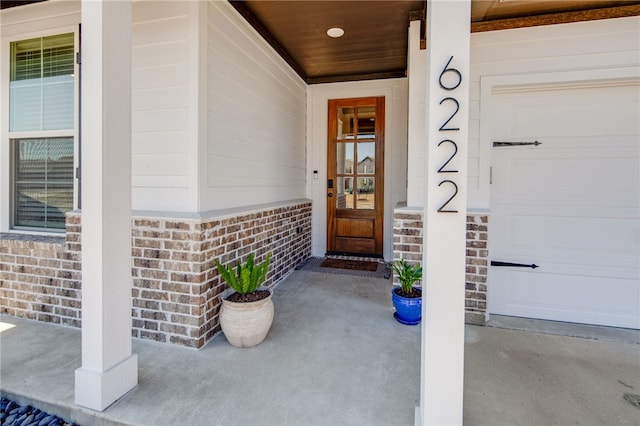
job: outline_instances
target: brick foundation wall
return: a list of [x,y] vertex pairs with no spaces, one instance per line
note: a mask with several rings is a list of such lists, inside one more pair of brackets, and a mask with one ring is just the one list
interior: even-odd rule
[[[199,348],[219,332],[218,314],[221,303],[220,295],[227,286],[220,281],[214,261],[218,259],[223,263],[236,262],[255,252],[257,261],[264,260],[268,251],[272,252],[271,268],[265,285],[271,288],[311,255],[311,202],[306,200],[276,206],[252,209],[239,213],[214,215],[202,218],[175,218],[134,216],[132,225],[133,333],[135,337]],[[41,237],[12,234],[0,234],[0,312],[10,315],[80,327],[81,216],[77,213],[68,213],[67,218],[67,231],[64,237]]]
[[487,214],[467,214],[467,221],[466,248],[466,275],[465,284],[466,288],[465,301],[466,315],[465,313],[466,322],[473,324],[484,325],[486,321],[487,301],[487,279],[488,271],[489,253],[487,245],[488,241],[488,220],[489,218]]
[[220,331],[218,315],[221,304],[220,295],[227,287],[219,278],[214,260],[218,259],[224,264],[246,258],[253,251],[258,262],[265,260],[267,252],[272,252],[271,266],[265,285],[271,287],[288,275],[299,264],[311,255],[311,202],[304,202],[296,204],[204,219],[143,218],[134,216],[133,229],[133,332],[136,337],[193,347],[201,347]]
[[81,268],[79,246],[76,242],[79,230],[77,218],[67,218],[67,236],[40,236],[13,234],[0,234],[0,313],[40,321],[79,327],[81,315],[81,302],[80,282]]
[[[487,278],[489,253],[487,244],[488,240],[488,213],[473,213],[469,212],[467,216],[466,251],[465,302],[465,319],[466,323],[484,325],[486,320]],[[393,261],[403,258],[409,263],[422,263],[423,227],[423,212],[421,208],[399,207],[394,210],[393,233]],[[394,283],[398,285],[398,280],[394,273]]]
[[[423,215],[421,211],[415,210],[397,209],[394,212],[393,229],[393,261],[404,258],[408,264],[422,264],[423,226]],[[393,273],[393,283],[399,285],[397,274]]]

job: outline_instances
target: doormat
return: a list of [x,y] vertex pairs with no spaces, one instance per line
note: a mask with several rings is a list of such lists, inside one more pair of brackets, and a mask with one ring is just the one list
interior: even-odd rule
[[334,274],[358,276],[388,279],[391,275],[391,269],[389,265],[384,262],[366,261],[347,259],[325,258],[311,257],[305,262],[298,266],[296,269],[306,271]]
[[370,272],[377,271],[378,266],[378,262],[365,261],[355,260],[337,259],[333,258],[327,258],[321,263],[320,267],[331,268],[335,268]]

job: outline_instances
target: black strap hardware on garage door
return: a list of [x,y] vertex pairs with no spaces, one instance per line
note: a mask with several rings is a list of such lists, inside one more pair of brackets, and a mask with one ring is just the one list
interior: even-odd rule
[[499,147],[520,146],[527,146],[531,145],[536,146],[543,144],[542,143],[538,141],[530,142],[504,142],[494,141],[493,143],[493,147]]
[[491,266],[506,267],[522,267],[534,269],[539,267],[539,265],[533,264],[512,263],[510,262],[494,261],[492,260],[490,263]]

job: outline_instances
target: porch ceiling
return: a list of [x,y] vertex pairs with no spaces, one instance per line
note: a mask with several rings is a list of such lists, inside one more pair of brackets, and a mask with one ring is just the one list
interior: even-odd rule
[[[314,0],[228,0],[298,73],[308,84],[401,77],[406,75],[407,31],[410,20],[424,19],[427,0]],[[640,15],[640,0],[471,0],[471,31],[476,32],[628,16]],[[0,8],[21,6],[43,0],[1,0]],[[344,28],[344,37],[334,39],[327,36],[326,31],[333,27]]]
[[[410,20],[421,19],[425,14],[426,0],[357,1],[302,1],[228,0],[245,18],[280,54],[308,84],[329,82],[401,77],[406,74],[407,34]],[[613,1],[609,0],[471,0],[471,31],[481,31],[634,15],[640,15],[640,0]],[[344,28],[344,37],[334,39],[327,36],[326,31],[333,27]]]

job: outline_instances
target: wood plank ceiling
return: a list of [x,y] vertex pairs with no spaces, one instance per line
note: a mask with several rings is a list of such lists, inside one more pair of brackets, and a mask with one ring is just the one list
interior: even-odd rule
[[[244,17],[279,53],[308,84],[398,77],[405,76],[408,27],[410,20],[422,19],[427,6],[425,0],[323,1],[308,0],[286,1],[245,0],[241,1],[228,0]],[[484,31],[596,19],[640,15],[640,1],[632,0],[613,1],[609,0],[471,0],[471,31]],[[344,29],[344,36],[335,39],[327,36],[327,29],[337,27]]]
[[[421,0],[228,0],[242,15],[276,50],[308,84],[399,77],[405,76],[406,70],[407,38],[409,20],[423,19],[428,2]],[[640,0],[471,0],[471,32],[498,30],[530,26],[640,15]],[[0,0],[0,8],[17,7],[43,0]],[[344,29],[344,36],[336,39],[327,36],[326,31],[334,26]]]

